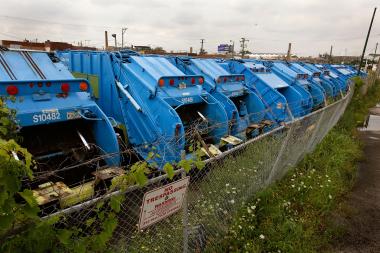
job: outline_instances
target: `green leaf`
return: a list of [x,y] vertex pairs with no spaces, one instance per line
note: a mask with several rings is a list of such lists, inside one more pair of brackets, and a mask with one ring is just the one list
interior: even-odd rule
[[8,134],[8,129],[6,127],[0,126],[0,131],[4,136]]
[[163,168],[163,170],[167,173],[168,177],[170,180],[173,179],[174,175],[174,168],[170,163],[166,163]]
[[140,170],[137,170],[134,174],[135,179],[137,184],[141,186],[144,186],[148,181],[148,179],[146,175],[145,176],[145,171],[142,169],[138,169]]
[[28,189],[24,189],[24,191],[23,192],[19,192],[19,195],[27,202],[29,206],[34,207],[38,205],[36,200],[33,195],[33,192],[32,191]]
[[103,212],[98,212],[98,218],[101,220],[105,219],[104,218],[104,212],[102,211]]
[[62,229],[57,232],[57,236],[59,240],[62,244],[67,245],[70,243],[70,237],[72,236],[73,232],[69,230],[65,229]]
[[120,194],[120,195],[115,196],[111,197],[110,204],[111,207],[113,211],[117,213],[120,212],[121,208],[121,203],[123,202],[124,198],[124,196]]
[[5,126],[9,126],[11,122],[8,117],[1,117],[0,119],[0,123]]
[[31,206],[27,205],[22,208],[23,213],[29,218],[31,219],[35,219],[38,218],[38,213],[40,210],[38,206]]
[[97,210],[101,209],[104,205],[104,201],[101,201],[96,204],[96,208]]
[[12,214],[7,214],[5,215],[0,215],[0,232],[3,231],[5,231],[9,229],[12,225],[12,223],[14,219],[14,215]]
[[203,161],[194,161],[194,163],[198,170],[202,170],[205,166],[205,162]]
[[178,167],[179,166],[184,169],[187,173],[191,170],[191,166],[192,162],[188,160],[182,160],[178,163]]
[[88,219],[87,219],[85,223],[87,227],[88,226],[91,226],[95,221],[96,220],[95,217],[93,217]]

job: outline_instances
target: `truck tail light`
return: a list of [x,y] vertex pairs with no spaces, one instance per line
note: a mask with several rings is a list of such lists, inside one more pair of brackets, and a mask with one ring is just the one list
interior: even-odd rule
[[9,95],[14,96],[18,94],[18,90],[17,86],[11,85],[9,86],[7,86],[6,90]]
[[61,89],[63,93],[68,93],[70,89],[70,85],[68,83],[64,83],[61,85]]
[[81,82],[79,86],[80,90],[83,91],[87,91],[88,90],[88,86],[86,82]]

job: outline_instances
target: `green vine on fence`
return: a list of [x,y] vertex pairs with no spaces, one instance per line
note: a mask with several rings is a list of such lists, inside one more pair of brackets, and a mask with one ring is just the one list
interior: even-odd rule
[[[21,147],[18,143],[21,139],[17,136],[17,127],[15,112],[7,108],[4,99],[0,99],[0,252],[108,252],[107,245],[118,223],[118,214],[121,210],[121,205],[125,198],[123,193],[129,186],[136,185],[142,187],[147,184],[150,167],[147,161],[141,161],[132,165],[124,175],[113,180],[109,191],[121,190],[121,194],[113,196],[107,201],[103,200],[99,201],[94,208],[94,214],[83,223],[76,225],[65,224],[68,218],[63,215],[57,215],[47,219],[43,219],[39,216],[40,210],[31,190],[22,188],[22,180],[26,178],[33,179],[34,162],[31,155],[26,149]],[[205,166],[200,157],[200,153],[196,150],[194,160],[183,160],[174,165],[167,163],[162,167],[169,179],[174,179],[175,169],[182,168],[187,172],[194,167],[201,169]],[[150,158],[159,156],[152,153]]]

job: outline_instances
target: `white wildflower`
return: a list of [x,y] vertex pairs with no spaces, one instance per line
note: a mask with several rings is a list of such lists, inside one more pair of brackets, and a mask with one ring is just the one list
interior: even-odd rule
[[265,240],[265,236],[262,234],[260,234],[259,238],[263,240],[264,238]]

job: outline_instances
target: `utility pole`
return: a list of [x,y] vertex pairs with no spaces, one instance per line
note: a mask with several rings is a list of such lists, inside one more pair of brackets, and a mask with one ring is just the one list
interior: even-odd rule
[[200,55],[204,54],[204,43],[205,39],[200,39],[201,41]]
[[360,63],[358,68],[357,75],[361,74],[360,73],[361,68],[363,61],[367,45],[369,36],[371,31],[374,18],[376,13],[377,7],[375,7],[373,13],[369,28],[367,34],[367,35],[364,46],[363,51],[361,57]]
[[330,65],[332,62],[332,55],[333,45],[331,45],[330,49],[329,60]]
[[289,43],[288,45],[287,58],[286,56],[287,61],[290,61],[291,57],[291,51],[292,43]]
[[108,33],[109,32],[105,31],[105,50],[109,49],[108,48]]
[[117,41],[116,34],[112,34],[112,37],[114,37],[115,45],[115,50],[117,50]]
[[128,28],[126,27],[124,28],[122,28],[122,45],[121,46],[123,50],[124,47],[124,35],[126,32]]
[[246,43],[250,41],[249,40],[243,37],[243,39],[242,37],[240,41],[241,45],[241,57],[244,58],[246,51]]
[[232,45],[230,45],[231,49],[230,47],[231,51],[232,57],[234,56],[234,41],[230,40],[231,43],[232,41]]
[[378,43],[376,43],[375,49],[373,57],[373,58],[372,62],[373,60],[373,65],[374,63],[377,51]]

